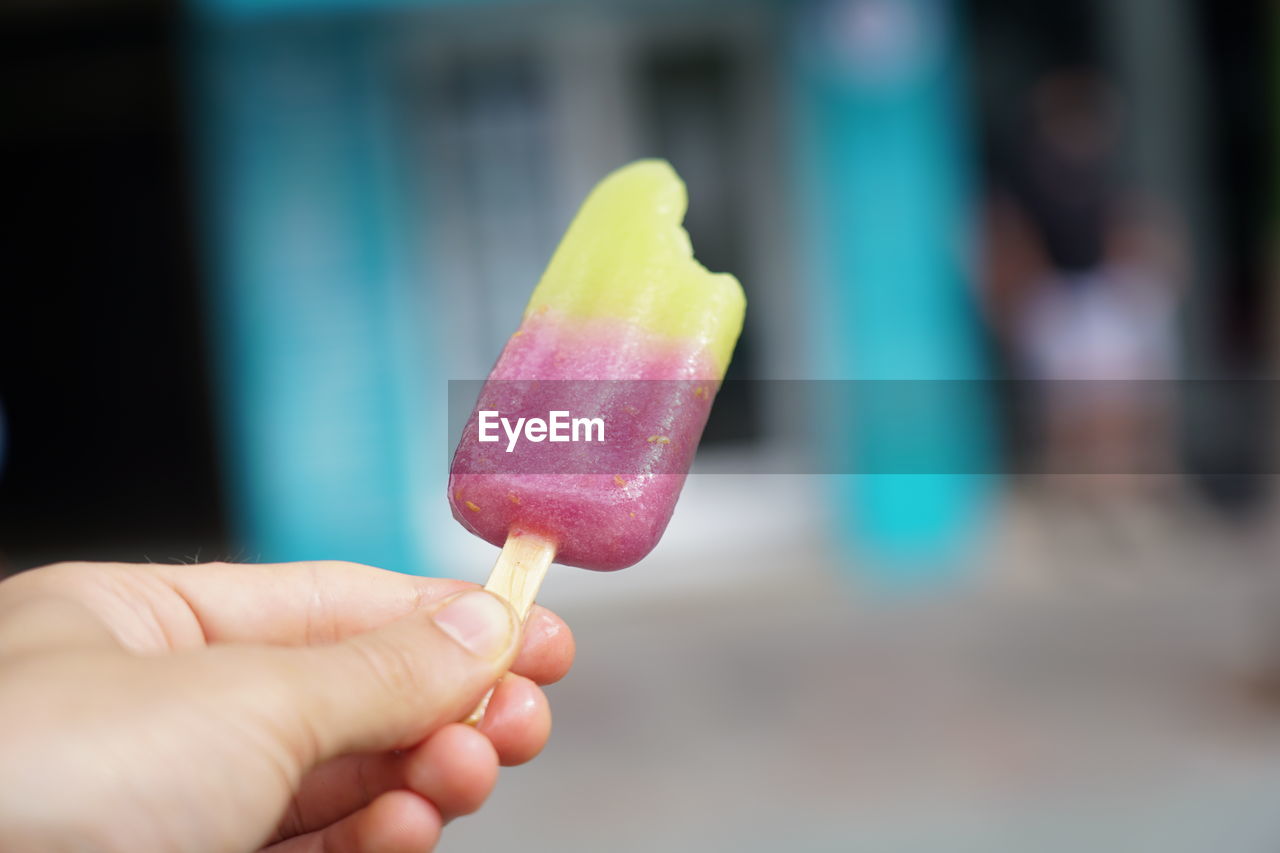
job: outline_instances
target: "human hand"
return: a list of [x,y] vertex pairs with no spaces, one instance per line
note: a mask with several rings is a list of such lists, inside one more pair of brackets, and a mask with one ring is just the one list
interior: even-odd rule
[[[355,564],[317,562],[274,565],[201,565],[61,564],[27,572],[0,583],[0,850],[243,851],[265,847],[274,853],[427,850],[435,845],[444,822],[478,808],[494,786],[499,764],[517,764],[535,757],[549,736],[550,712],[540,685],[562,678],[572,662],[574,647],[567,625],[546,609],[535,608],[521,632],[507,603],[467,583],[407,576]],[[458,724],[507,669],[477,730]]]

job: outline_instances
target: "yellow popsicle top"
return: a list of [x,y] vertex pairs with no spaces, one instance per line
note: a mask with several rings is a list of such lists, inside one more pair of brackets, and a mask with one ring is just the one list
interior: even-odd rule
[[592,190],[569,227],[531,297],[525,316],[546,307],[575,318],[607,317],[627,321],[673,339],[693,340],[705,347],[723,378],[744,320],[745,298],[739,281],[731,274],[710,272],[694,258],[690,239],[682,224],[687,205],[686,186],[666,160],[649,159],[634,162],[608,175]]

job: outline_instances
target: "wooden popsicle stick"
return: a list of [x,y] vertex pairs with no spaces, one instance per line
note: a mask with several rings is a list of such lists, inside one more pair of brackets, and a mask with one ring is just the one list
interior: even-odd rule
[[[547,571],[555,556],[556,548],[555,542],[541,535],[513,529],[509,535],[484,587],[488,591],[502,597],[510,603],[522,626],[526,621]],[[483,717],[495,688],[491,688],[463,723],[476,726]]]

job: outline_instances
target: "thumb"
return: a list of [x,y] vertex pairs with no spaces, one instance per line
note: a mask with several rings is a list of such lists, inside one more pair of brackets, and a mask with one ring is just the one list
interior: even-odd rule
[[501,598],[477,588],[448,598],[430,609],[416,611],[384,627],[328,646],[279,649],[264,674],[282,689],[273,692],[284,720],[306,741],[298,745],[304,764],[310,765],[341,754],[412,746],[440,727],[463,718],[509,667],[518,649],[519,625],[509,604]]

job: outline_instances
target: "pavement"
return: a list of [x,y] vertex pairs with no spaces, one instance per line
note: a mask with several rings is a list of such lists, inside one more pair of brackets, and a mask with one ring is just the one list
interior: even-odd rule
[[[1272,853],[1280,848],[1280,579],[1273,525],[1231,526],[1186,500],[1117,501],[1016,494],[1003,502],[964,582],[936,591],[897,595],[871,592],[849,557],[809,533],[792,541],[778,531],[709,565],[706,557],[655,557],[633,570],[602,576],[565,570],[542,594],[573,626],[580,651],[572,674],[549,690],[556,721],[549,747],[532,765],[505,770],[487,808],[448,827],[441,851],[865,851],[1102,852]],[[587,583],[606,591],[593,596],[573,593]]]

